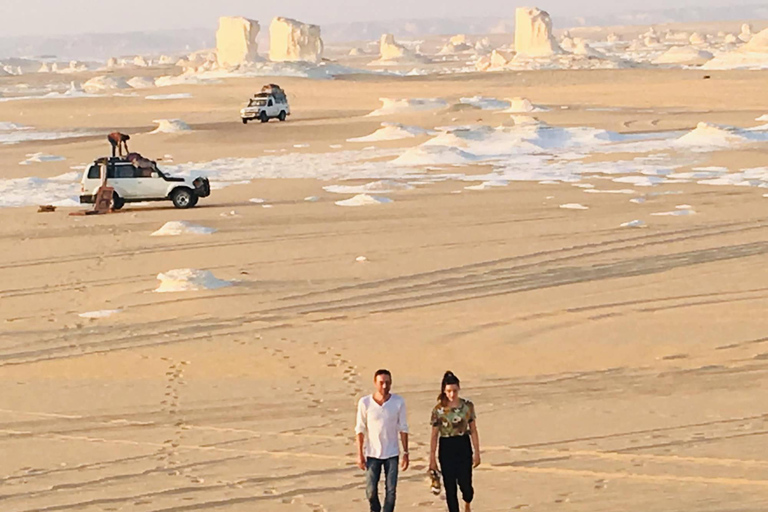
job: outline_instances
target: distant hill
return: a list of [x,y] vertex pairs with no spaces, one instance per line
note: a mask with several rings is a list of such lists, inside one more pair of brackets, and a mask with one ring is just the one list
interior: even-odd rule
[[[137,55],[182,54],[215,46],[215,28],[200,27],[180,30],[164,30],[110,34],[91,34],[60,36],[0,38],[0,58],[17,57],[37,57],[45,55],[55,55],[58,59],[103,60],[115,56]],[[510,15],[504,18],[494,17],[474,17],[447,19],[408,19],[366,22],[324,24],[322,28],[324,41],[331,43],[351,41],[377,40],[382,33],[392,33],[399,38],[416,38],[433,35],[511,33],[514,29],[514,11],[510,8]],[[646,12],[635,12],[577,17],[560,16],[555,12],[551,13],[555,28],[560,29],[593,26],[646,25],[656,24],[768,19],[768,4],[748,6],[726,7],[676,8]],[[264,26],[259,38],[262,49],[268,46],[267,24],[262,22]]]
[[90,34],[50,36],[28,36],[0,38],[0,58],[54,56],[62,60],[76,59],[81,60],[105,60],[111,57],[134,55],[144,55],[185,53],[215,46],[215,29],[191,28],[179,30],[165,30],[103,34]]

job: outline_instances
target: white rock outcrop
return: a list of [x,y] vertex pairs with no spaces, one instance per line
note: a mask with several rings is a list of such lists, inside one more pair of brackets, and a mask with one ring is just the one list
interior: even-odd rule
[[412,56],[412,52],[402,45],[397,43],[393,34],[385,34],[381,36],[380,45],[380,60],[396,60]]
[[653,61],[656,64],[671,64],[678,65],[699,66],[704,64],[713,58],[713,53],[687,46],[681,47],[672,47]]
[[194,269],[176,269],[158,274],[157,278],[160,282],[159,287],[154,291],[159,293],[211,290],[231,286],[231,282],[222,280],[215,277],[210,271]]
[[289,18],[277,17],[270,24],[270,60],[274,62],[307,62],[318,63],[322,61],[324,46],[321,36],[321,28],[317,25],[306,24]]
[[552,33],[552,23],[548,13],[537,8],[519,7],[516,11],[515,40],[515,49],[518,56],[535,57],[546,57],[562,52]]
[[697,32],[694,32],[689,38],[689,43],[693,45],[703,45],[707,43],[707,37]]
[[382,34],[380,41],[380,58],[373,63],[403,63],[424,62],[428,59],[396,42],[395,38],[393,34]]
[[725,52],[718,55],[702,67],[706,69],[768,69],[768,29],[753,35],[749,42],[732,51]]
[[768,29],[765,30],[753,35],[747,43],[738,50],[746,52],[760,53],[764,53],[768,54]]
[[572,42],[574,45],[572,51],[573,54],[578,55],[594,58],[606,58],[606,55],[601,52],[596,50],[589,46],[588,42],[580,38],[578,38]]
[[114,90],[128,89],[130,86],[123,78],[119,77],[98,76],[92,78],[84,83],[82,87],[83,90],[88,93],[96,93]]
[[131,88],[136,89],[147,89],[155,87],[155,82],[153,78],[147,77],[137,77],[130,78],[127,83]]
[[753,36],[752,28],[751,25],[745,23],[742,25],[740,34],[738,36],[739,39],[744,42],[749,42]]
[[473,49],[472,45],[469,44],[466,36],[462,34],[452,37],[440,51],[439,54],[444,55],[449,54],[453,54],[467,51]]
[[492,45],[490,39],[485,37],[476,42],[474,48],[477,52],[484,53],[491,51]]
[[241,17],[221,17],[216,35],[216,53],[218,65],[222,67],[232,67],[257,61],[258,56],[258,44],[256,40],[260,30],[260,24],[256,21]]
[[498,50],[493,50],[491,54],[487,56],[484,56],[477,61],[475,66],[478,71],[492,71],[504,69],[512,60],[512,56]]

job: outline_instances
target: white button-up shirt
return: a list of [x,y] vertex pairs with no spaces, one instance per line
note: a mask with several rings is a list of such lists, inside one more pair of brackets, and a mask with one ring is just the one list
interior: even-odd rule
[[355,430],[356,434],[365,434],[364,453],[366,457],[381,459],[388,459],[399,455],[399,434],[408,432],[405,401],[399,395],[391,394],[389,399],[381,405],[376,402],[371,394],[362,398],[358,402],[356,426]]

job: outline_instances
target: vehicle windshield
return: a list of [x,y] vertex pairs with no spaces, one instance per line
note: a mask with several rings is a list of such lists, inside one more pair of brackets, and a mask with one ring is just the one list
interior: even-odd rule
[[264,99],[251,99],[248,106],[251,107],[256,106],[261,107],[266,106],[268,100]]

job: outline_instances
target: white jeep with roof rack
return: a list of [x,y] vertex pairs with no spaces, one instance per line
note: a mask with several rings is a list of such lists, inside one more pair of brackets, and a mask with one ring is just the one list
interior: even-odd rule
[[134,161],[119,157],[105,157],[97,159],[84,171],[81,181],[80,204],[92,204],[96,201],[97,193],[102,186],[111,187],[114,191],[112,197],[112,209],[117,210],[121,209],[125,203],[171,200],[176,208],[186,209],[194,207],[200,198],[210,196],[210,186],[208,178],[173,177],[161,171],[154,162],[140,157]]
[[247,124],[250,121],[260,120],[263,124],[274,118],[284,121],[291,113],[286,94],[277,84],[268,84],[263,87],[260,93],[255,94],[249,101],[249,102],[240,112],[243,124]]

